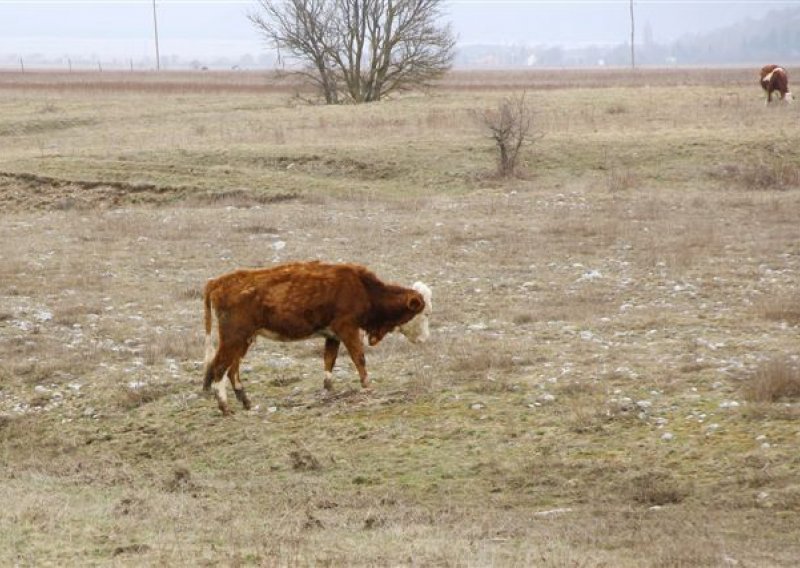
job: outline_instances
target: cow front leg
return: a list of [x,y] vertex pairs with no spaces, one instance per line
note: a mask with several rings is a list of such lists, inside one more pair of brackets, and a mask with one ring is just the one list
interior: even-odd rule
[[236,367],[233,372],[238,376],[238,360],[235,355],[242,351],[235,346],[221,344],[216,354],[207,369],[204,384],[204,390],[213,389],[219,408],[223,415],[234,414],[228,405],[226,389],[224,378],[226,371],[228,371],[236,360]]
[[236,397],[242,404],[245,410],[250,410],[252,406],[251,402],[246,393],[243,385],[240,380],[239,367],[241,359],[237,358],[234,361],[228,371],[228,375],[235,393]]
[[370,381],[366,369],[365,358],[361,336],[358,329],[354,328],[351,332],[340,335],[359,374],[361,384],[364,389],[370,388]]
[[324,350],[324,364],[325,376],[323,385],[326,391],[333,391],[333,377],[332,373],[337,358],[340,345],[340,341],[332,338],[326,338]]

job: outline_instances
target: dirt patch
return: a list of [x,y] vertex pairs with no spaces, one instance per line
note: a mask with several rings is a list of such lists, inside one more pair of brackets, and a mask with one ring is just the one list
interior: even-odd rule
[[0,206],[7,211],[54,210],[81,210],[106,209],[131,205],[165,205],[185,200],[195,203],[210,203],[233,202],[240,205],[272,203],[297,199],[300,195],[296,192],[272,194],[245,189],[209,191],[187,186],[169,186],[150,183],[135,183],[119,181],[91,180],[70,180],[25,173],[0,172]]

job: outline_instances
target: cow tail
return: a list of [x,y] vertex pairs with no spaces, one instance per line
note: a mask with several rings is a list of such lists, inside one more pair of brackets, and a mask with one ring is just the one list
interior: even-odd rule
[[204,292],[204,315],[205,337],[205,350],[204,365],[206,377],[205,382],[207,387],[209,385],[208,376],[211,371],[211,362],[214,357],[214,347],[212,337],[213,318],[211,294],[211,286],[207,285]]

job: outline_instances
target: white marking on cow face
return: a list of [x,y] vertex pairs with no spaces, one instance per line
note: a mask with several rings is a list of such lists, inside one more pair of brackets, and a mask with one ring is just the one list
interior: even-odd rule
[[398,327],[398,329],[411,343],[423,343],[428,340],[430,336],[429,323],[429,317],[432,312],[432,292],[430,288],[423,283],[418,281],[413,284],[412,288],[418,292],[423,296],[425,303],[425,307],[421,313],[417,315],[410,321]]

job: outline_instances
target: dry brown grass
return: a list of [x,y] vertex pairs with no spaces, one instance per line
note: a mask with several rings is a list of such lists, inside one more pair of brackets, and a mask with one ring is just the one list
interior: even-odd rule
[[800,295],[794,294],[783,295],[783,296],[768,298],[760,301],[758,305],[760,313],[764,318],[775,321],[784,322],[790,325],[795,325],[800,324]]
[[[0,563],[12,565],[199,565],[664,566],[713,565],[793,566],[798,556],[797,403],[792,390],[765,382],[768,402],[752,402],[746,387],[793,374],[798,336],[793,311],[800,266],[797,187],[758,189],[719,175],[720,161],[748,165],[771,154],[791,164],[799,107],[765,108],[748,70],[711,71],[724,85],[716,88],[700,70],[644,72],[649,88],[628,88],[634,78],[621,71],[557,74],[467,74],[449,77],[429,96],[410,94],[375,106],[338,108],[299,106],[285,93],[224,86],[234,76],[164,76],[176,85],[115,84],[57,87],[64,77],[32,76],[0,90],[0,147],[5,175],[0,175],[0,460]],[[309,258],[363,262],[387,280],[404,283],[422,279],[434,288],[433,338],[420,349],[392,335],[366,354],[374,391],[364,394],[344,352],[338,361],[334,395],[322,392],[321,343],[254,343],[241,370],[255,409],[224,420],[202,393],[202,289],[206,279],[234,268]],[[524,85],[547,134],[523,159],[532,175],[504,182],[492,178],[492,147],[468,117]],[[769,118],[781,118],[786,138],[776,144]]]
[[746,399],[755,402],[773,402],[800,398],[800,371],[796,362],[780,359],[770,361],[760,366],[754,377],[749,380],[745,388]]

